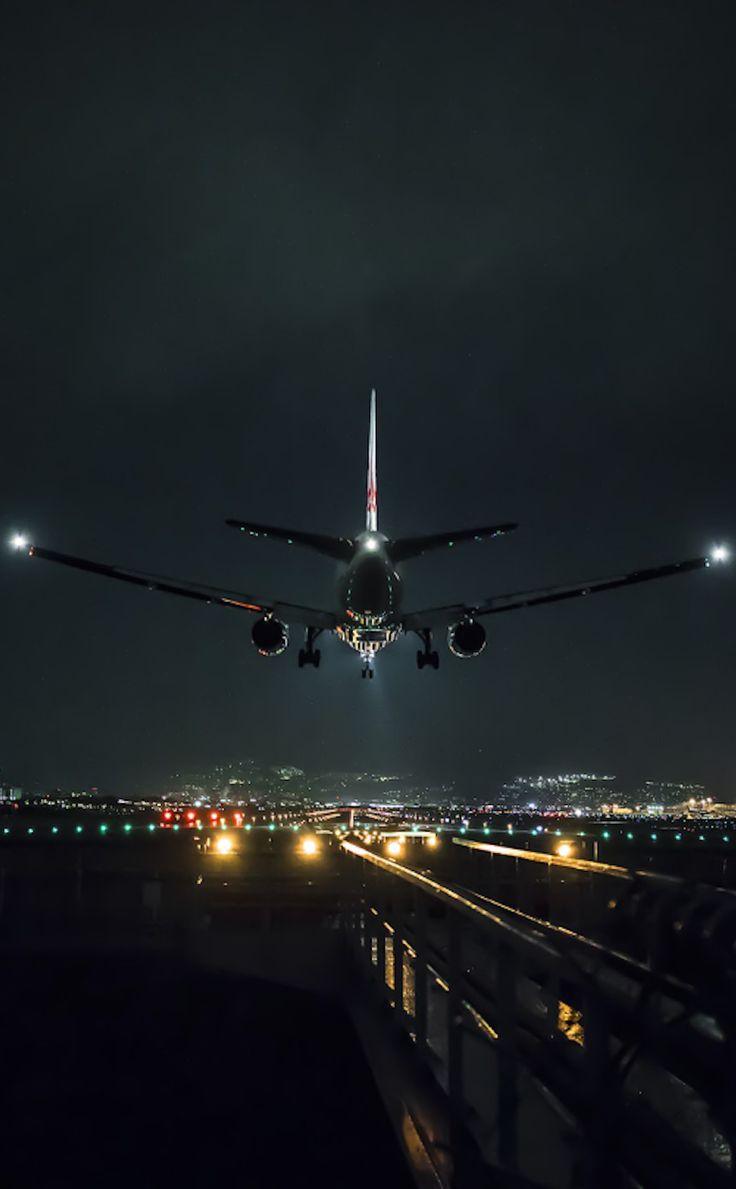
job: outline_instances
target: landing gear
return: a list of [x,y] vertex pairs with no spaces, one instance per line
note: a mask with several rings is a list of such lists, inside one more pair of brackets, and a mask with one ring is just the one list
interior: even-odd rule
[[427,666],[429,666],[435,670],[439,669],[439,654],[431,649],[432,638],[430,630],[426,630],[417,633],[424,642],[424,648],[417,651],[416,658],[417,666],[420,670]]
[[369,679],[373,679],[374,673],[373,667],[369,662],[365,662],[361,674],[361,675],[364,680],[367,676]]
[[315,669],[319,668],[321,657],[321,650],[313,648],[314,642],[322,630],[309,627],[307,630],[305,643],[305,647],[299,650],[298,657],[298,666],[300,669],[308,665],[312,665]]

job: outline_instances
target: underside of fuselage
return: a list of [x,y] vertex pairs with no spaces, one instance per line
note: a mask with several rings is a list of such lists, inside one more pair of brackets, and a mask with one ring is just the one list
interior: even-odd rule
[[354,556],[339,582],[339,596],[345,619],[335,627],[336,636],[360,654],[364,661],[370,663],[377,652],[398,638],[402,630],[398,619],[401,602],[401,579],[394,564],[386,551],[387,538],[377,532],[366,531],[358,537]]

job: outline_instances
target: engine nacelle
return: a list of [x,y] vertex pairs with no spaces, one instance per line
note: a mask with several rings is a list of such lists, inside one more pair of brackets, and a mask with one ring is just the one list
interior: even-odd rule
[[486,646],[486,631],[482,624],[472,619],[468,619],[451,626],[448,630],[448,647],[455,656],[462,658],[468,658],[478,656]]
[[252,630],[252,642],[261,656],[273,656],[281,654],[286,648],[288,644],[289,634],[288,626],[272,616],[265,616],[254,623]]

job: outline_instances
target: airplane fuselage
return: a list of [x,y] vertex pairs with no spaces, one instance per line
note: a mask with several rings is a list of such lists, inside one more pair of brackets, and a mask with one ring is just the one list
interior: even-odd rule
[[376,531],[367,530],[356,538],[354,555],[339,580],[339,601],[345,619],[334,628],[337,636],[361,655],[364,661],[370,662],[374,655],[401,634],[399,616],[402,592],[401,578],[387,550],[388,537]]

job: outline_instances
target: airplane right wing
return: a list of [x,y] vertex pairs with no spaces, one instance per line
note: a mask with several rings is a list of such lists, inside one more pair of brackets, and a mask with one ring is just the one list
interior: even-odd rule
[[726,560],[722,551],[715,550],[712,554],[604,578],[489,597],[475,604],[458,604],[436,607],[408,614],[402,618],[402,625],[406,631],[426,630],[450,625],[463,618],[471,618],[515,610],[590,595],[709,567],[712,563]]
[[69,567],[111,578],[151,590],[187,598],[201,602],[249,612],[258,615],[274,615],[288,622],[330,630],[335,626],[336,616],[330,612],[280,601],[262,601],[251,595],[205,584],[111,565],[31,545],[27,549],[28,556],[36,557]]

